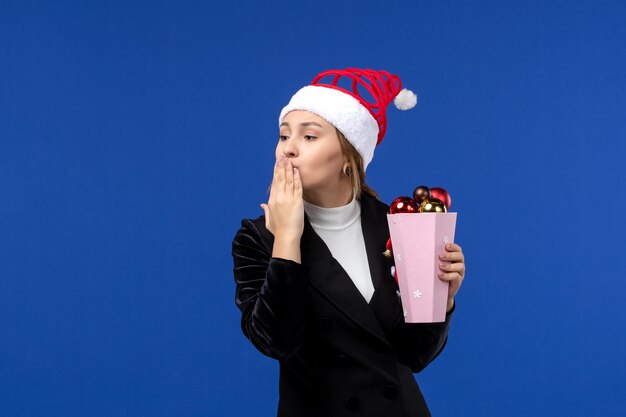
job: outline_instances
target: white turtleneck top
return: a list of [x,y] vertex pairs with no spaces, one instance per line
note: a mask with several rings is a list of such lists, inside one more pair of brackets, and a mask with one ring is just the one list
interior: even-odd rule
[[326,244],[334,258],[340,263],[364,298],[369,303],[374,292],[374,288],[371,276],[361,224],[361,203],[354,197],[348,205],[331,208],[325,208],[314,205],[304,200],[304,209],[314,230]]

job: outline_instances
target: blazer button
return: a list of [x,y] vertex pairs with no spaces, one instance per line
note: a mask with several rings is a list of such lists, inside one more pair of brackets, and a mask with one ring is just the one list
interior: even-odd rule
[[392,399],[396,397],[397,393],[397,389],[395,385],[391,384],[392,385],[387,385],[383,390],[383,396],[388,399]]
[[346,397],[344,404],[347,409],[354,410],[358,407],[359,401],[357,397],[355,396],[348,396],[350,397]]
[[320,320],[320,327],[325,330],[330,330],[332,327],[333,322],[332,321],[329,317],[325,316],[323,316]]

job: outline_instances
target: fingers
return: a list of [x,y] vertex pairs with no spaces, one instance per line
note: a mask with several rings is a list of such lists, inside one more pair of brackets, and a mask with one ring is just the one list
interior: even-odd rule
[[274,182],[274,186],[279,190],[284,192],[284,188],[285,184],[284,185],[285,178],[284,159],[283,161],[282,158],[278,161],[278,165],[276,170],[275,171]]
[[264,211],[265,217],[265,223],[266,229],[273,233],[272,230],[271,221],[270,223],[269,207],[267,204],[263,203],[259,204]]
[[446,262],[439,264],[438,278],[442,280],[450,282],[449,297],[453,297],[458,291],[464,278],[465,270],[464,256],[462,252],[462,248],[458,245],[454,243],[450,243],[445,245],[446,252],[439,255],[440,260]]
[[297,196],[302,196],[302,184],[298,168],[294,168],[294,195]]
[[273,181],[275,181],[276,180],[278,173],[280,169],[280,159],[277,159],[275,165],[274,164]]
[[463,278],[460,274],[459,272],[455,272],[447,273],[439,272],[438,275],[439,278],[444,281],[449,281],[462,280]]
[[451,264],[440,264],[438,269],[442,270],[437,274],[441,277],[446,277],[452,279],[463,278],[465,272],[465,268],[464,264],[460,263],[453,263]]
[[294,169],[290,159],[286,157],[286,161],[284,166],[285,184],[285,191],[288,193],[293,194],[294,177],[294,173],[293,171]]
[[438,267],[444,271],[449,272],[455,271],[453,272],[462,272],[465,268],[464,264],[462,263],[440,263]]
[[274,168],[272,177],[272,181],[270,187],[268,204],[273,197],[274,192],[275,188],[277,185],[277,178],[279,167],[279,161],[277,158]]
[[300,176],[298,170],[294,168],[289,158],[281,158],[275,164],[272,188],[279,190],[291,195],[301,195],[302,191],[302,185]]
[[439,278],[445,281],[453,281],[458,280],[459,286],[463,279],[465,272],[465,264],[462,262],[458,262],[454,263],[440,263],[439,266],[440,271],[438,273]]
[[453,252],[458,252],[462,251],[461,247],[458,244],[454,243],[451,242],[446,245],[446,250]]
[[285,195],[298,197],[302,197],[302,183],[299,170],[293,166],[290,159],[281,156],[277,160],[274,167],[274,175],[270,189],[270,206],[272,201],[275,201],[275,198],[280,195]]
[[464,256],[462,252],[459,252],[456,251],[452,252],[447,252],[439,255],[440,259],[445,261],[462,262],[464,261]]
[[[462,254],[460,251],[455,253],[447,253],[445,258],[440,256],[441,259],[446,261],[451,260],[454,262],[439,263],[439,269],[444,272],[439,272],[438,274],[441,279],[445,281],[453,281],[456,279],[462,279],[465,274],[465,264],[463,261]],[[455,258],[460,258],[459,261],[455,262]]]
[[293,166],[290,159],[286,158],[284,164],[285,162],[285,192],[289,194],[293,194],[295,196],[302,196],[302,184],[299,172],[299,170]]

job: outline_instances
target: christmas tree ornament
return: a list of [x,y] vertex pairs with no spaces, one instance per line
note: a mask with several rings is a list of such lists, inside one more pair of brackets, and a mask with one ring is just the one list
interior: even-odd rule
[[436,198],[432,198],[425,200],[421,203],[420,208],[420,213],[446,213],[447,209],[444,203],[440,200]]
[[383,253],[383,255],[389,258],[393,257],[392,252],[392,247],[391,238],[389,238],[386,244],[386,249]]
[[389,214],[402,213],[419,213],[419,205],[411,198],[407,196],[402,196],[393,200],[389,208]]
[[442,201],[445,205],[448,210],[450,209],[451,205],[451,197],[449,193],[444,189],[440,187],[430,187],[431,197],[436,198]]
[[419,185],[421,186],[416,187],[413,192],[413,198],[416,202],[417,204],[421,204],[424,200],[429,198],[431,197],[431,193],[429,187],[423,185]]

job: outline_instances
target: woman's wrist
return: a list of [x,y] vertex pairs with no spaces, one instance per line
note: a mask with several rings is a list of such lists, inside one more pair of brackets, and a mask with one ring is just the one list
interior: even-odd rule
[[281,236],[276,236],[274,240],[272,256],[275,257],[292,260],[298,263],[301,263],[300,241],[300,237],[295,236],[291,236],[279,235]]
[[450,297],[452,298],[448,298],[446,313],[450,312],[452,309],[454,305],[454,297]]

